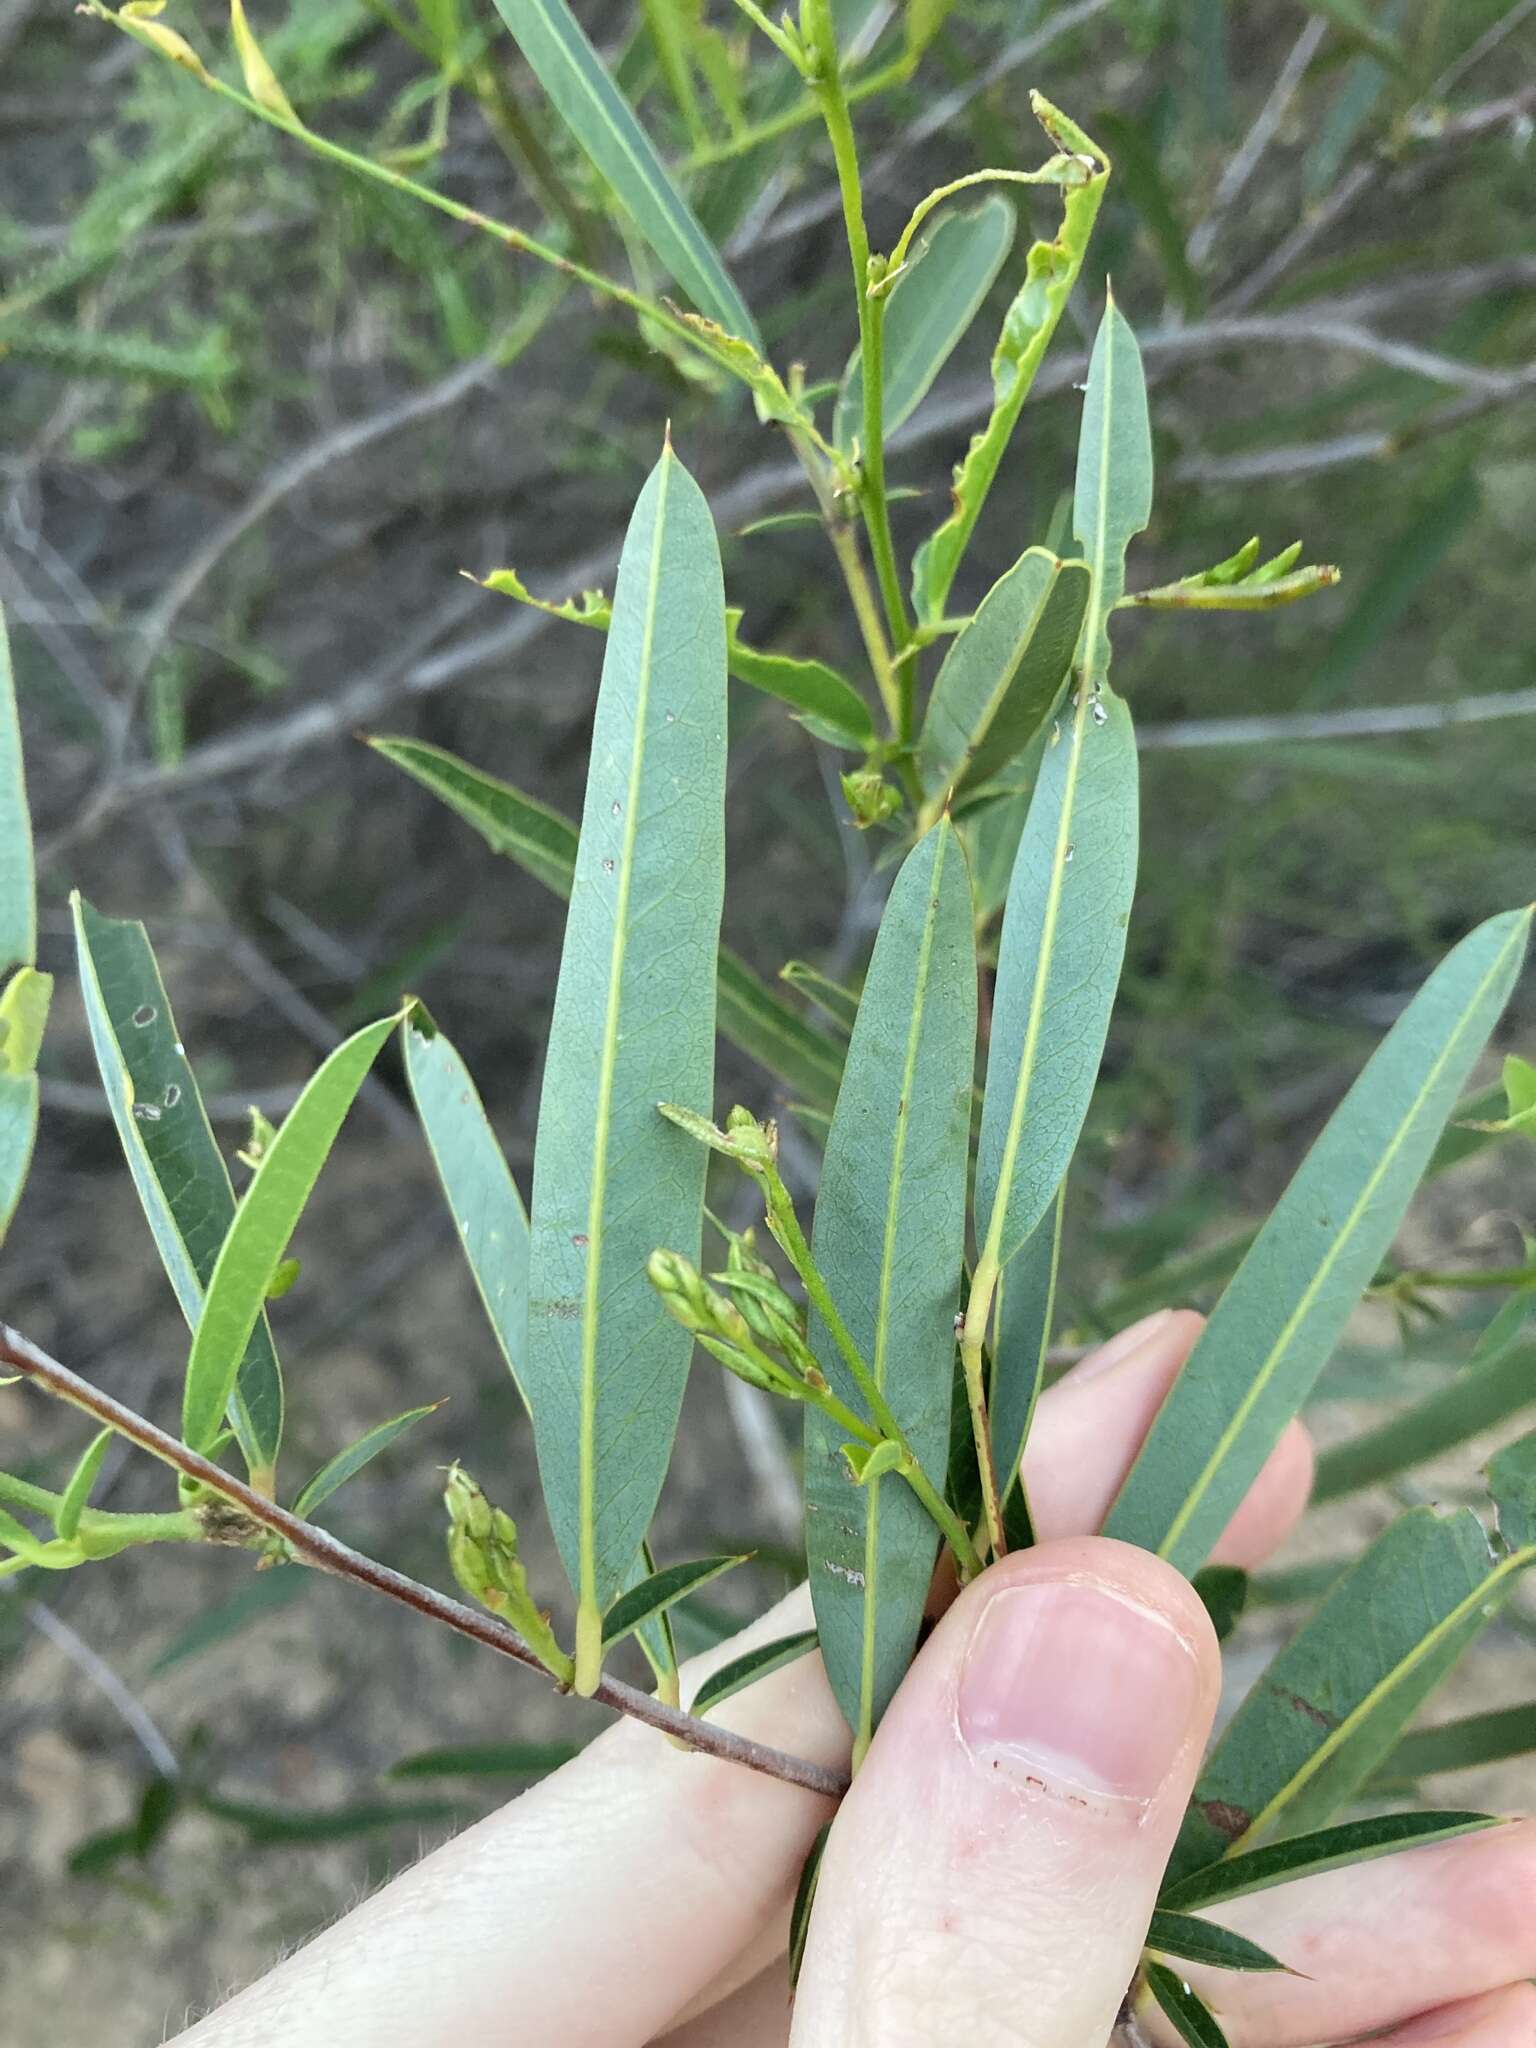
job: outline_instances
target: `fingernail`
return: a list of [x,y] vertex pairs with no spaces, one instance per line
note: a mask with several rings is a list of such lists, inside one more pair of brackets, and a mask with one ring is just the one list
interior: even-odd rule
[[1136,1351],[1170,1321],[1174,1313],[1172,1308],[1164,1308],[1141,1319],[1083,1357],[1071,1371],[1070,1378],[1075,1385],[1097,1377]]
[[1147,1803],[1155,1796],[1188,1743],[1203,1685],[1194,1649],[1165,1617],[1087,1579],[1028,1580],[994,1593],[980,1617],[961,1672],[958,1711],[961,1734],[973,1752],[1054,1790]]

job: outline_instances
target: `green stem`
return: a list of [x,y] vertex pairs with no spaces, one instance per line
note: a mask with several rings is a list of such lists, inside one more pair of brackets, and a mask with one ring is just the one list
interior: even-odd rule
[[961,1336],[961,1357],[981,1485],[985,1530],[992,1555],[999,1558],[1007,1552],[985,1389],[984,1351],[999,1271],[994,1252],[988,1246],[979,1257],[972,1279]]
[[[731,160],[802,126],[809,125],[821,117],[821,107],[815,96],[809,96],[789,108],[692,153],[680,165],[685,173]],[[912,76],[913,60],[904,56],[844,88],[846,101],[851,106],[906,82]]]
[[[833,151],[854,278],[859,325],[863,392],[863,437],[860,498],[890,639],[898,649],[907,650],[912,637],[891,531],[884,465],[883,391],[883,299],[871,296],[871,252],[865,220],[856,144],[828,9],[819,7],[813,90],[820,104]],[[912,656],[904,651],[895,662],[894,735],[902,745],[909,745],[914,735]]]
[[809,1300],[828,1329],[881,1434],[896,1444],[903,1455],[902,1475],[949,1542],[964,1580],[976,1575],[983,1562],[965,1526],[928,1477],[879,1386],[857,1348],[814,1261],[790,1197],[776,1169],[769,1168],[761,1176],[769,1226],[803,1282]]
[[1440,1288],[1460,1290],[1536,1290],[1536,1266],[1519,1267],[1467,1272],[1456,1272],[1409,1269],[1394,1274],[1387,1286],[1388,1292],[1393,1285],[1405,1284],[1414,1288]]

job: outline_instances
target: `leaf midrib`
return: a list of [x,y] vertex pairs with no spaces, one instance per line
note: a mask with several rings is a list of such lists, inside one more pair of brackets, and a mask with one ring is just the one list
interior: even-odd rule
[[1278,1368],[1284,1353],[1313,1307],[1319,1293],[1358,1228],[1362,1216],[1401,1149],[1445,1067],[1465,1035],[1469,1022],[1503,969],[1509,953],[1525,934],[1518,925],[1492,961],[1427,1075],[1322,1260],[1182,1504],[1157,1550],[1160,1557],[1170,1557],[1202,1503],[1215,1477]]
[[581,1603],[596,1613],[600,1607],[596,1583],[596,1377],[599,1282],[603,1245],[603,1210],[606,1197],[613,1088],[616,1064],[634,849],[639,827],[639,793],[649,739],[647,725],[655,632],[672,465],[667,457],[660,468],[633,720],[634,739],[627,788],[610,955],[608,997],[600,1058],[587,1227],[587,1271],[583,1302],[578,1469],[579,1570]]

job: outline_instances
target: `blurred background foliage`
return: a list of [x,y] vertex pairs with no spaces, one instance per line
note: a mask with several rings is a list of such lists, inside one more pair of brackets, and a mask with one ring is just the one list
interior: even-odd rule
[[[6,1254],[5,1316],[142,1409],[173,1401],[182,1330],[142,1229],[69,985],[67,888],[147,922],[228,1150],[252,1101],[275,1114],[336,1035],[412,987],[454,1032],[524,1184],[561,927],[559,906],[361,743],[365,731],[414,732],[574,812],[602,644],[463,580],[511,562],[540,596],[603,583],[664,422],[717,507],[731,595],[755,644],[858,666],[832,563],[793,464],[735,387],[715,389],[620,310],[252,123],[128,40],[60,5],[0,0],[0,588],[12,625],[42,862],[44,966],[61,972],[37,1168]],[[1109,1058],[1074,1190],[1067,1321],[1084,1340],[1132,1302],[1209,1294],[1185,1260],[1264,1208],[1370,1046],[1433,960],[1477,918],[1532,895],[1536,477],[1536,6],[1484,0],[954,0],[915,67],[889,0],[849,0],[873,238],[887,246],[923,191],[970,168],[1040,159],[1026,88],[1037,84],[1107,145],[1117,171],[1078,296],[1010,454],[957,597],[972,602],[1027,543],[1060,529],[1085,350],[1107,275],[1142,337],[1152,389],[1160,493],[1131,582],[1160,583],[1226,555],[1253,531],[1345,569],[1336,591],[1279,615],[1126,618],[1116,663],[1145,745],[1143,884]],[[198,1553],[6,1588],[0,1603],[0,1871],[37,1920],[14,1998],[18,2045],[42,2039],[64,1991],[82,2017],[142,2015],[146,2040],[498,1788],[469,1772],[391,1785],[381,1776],[410,1749],[570,1737],[568,1716],[531,1686],[327,1585]],[[297,1456],[319,1458],[409,1400],[449,1404],[336,1504],[338,1527],[407,1567],[441,1572],[430,1439],[523,1513],[534,1496],[528,1444],[393,1071],[380,1069],[305,1219],[300,1284],[278,1308]],[[311,0],[251,11],[267,52],[309,125],[599,263],[657,283],[482,0]],[[855,335],[830,158],[782,63],[723,0],[593,0],[578,11],[730,260],[776,360],[835,378]],[[770,979],[790,957],[857,979],[889,873],[847,821],[825,758],[777,706],[746,691],[734,698],[728,940]],[[663,1546],[759,1542],[762,1598],[794,1571],[794,1511],[785,1444],[743,1391],[711,1380],[691,1393]],[[987,355],[1035,202],[1026,194],[1015,255],[892,462],[903,549],[931,527],[988,396]],[[1441,1267],[1517,1261],[1536,1181],[1508,1146],[1421,1201],[1414,1249]],[[1336,1368],[1323,1435],[1370,1417],[1360,1395],[1424,1388],[1450,1355],[1431,1326],[1390,1366]],[[54,1485],[78,1447],[70,1418],[0,1389],[4,1463]],[[181,0],[173,19],[211,61],[227,44],[218,0]],[[112,1453],[98,1500],[155,1505],[159,1479]],[[1471,1495],[1466,1451],[1395,1497]],[[1521,1644],[1516,1610],[1479,1660],[1481,1702]],[[765,1108],[769,1084],[726,1050],[723,1089]],[[1529,985],[1509,1042],[1532,1049]],[[803,1186],[815,1179],[810,1135],[790,1155]],[[1378,1528],[1385,1501],[1330,1536]]]

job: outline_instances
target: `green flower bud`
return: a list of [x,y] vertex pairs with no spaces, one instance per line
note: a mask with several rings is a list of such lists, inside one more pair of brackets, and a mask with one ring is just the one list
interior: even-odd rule
[[842,789],[854,824],[859,830],[865,830],[887,821],[901,809],[902,800],[901,793],[894,785],[887,783],[879,770],[865,769],[843,774],[841,778]]

